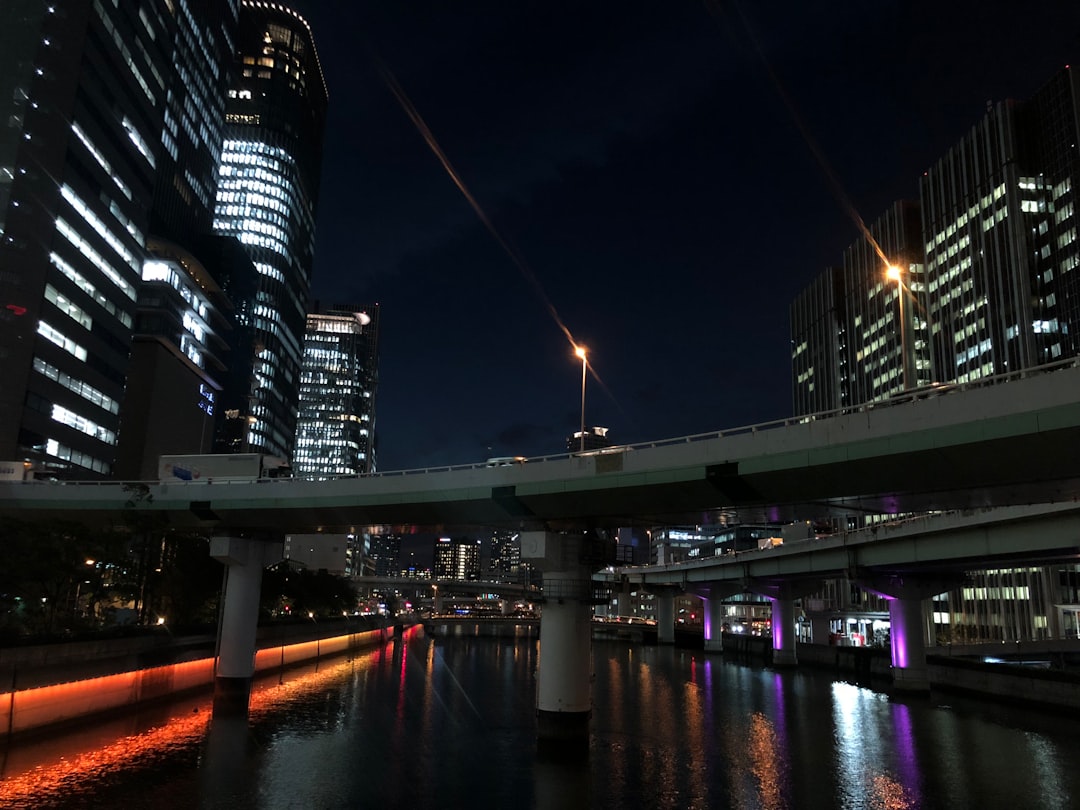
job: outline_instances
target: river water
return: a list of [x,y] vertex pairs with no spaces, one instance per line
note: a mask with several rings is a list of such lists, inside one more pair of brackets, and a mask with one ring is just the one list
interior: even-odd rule
[[538,643],[523,628],[515,638],[468,634],[428,637],[419,629],[383,647],[259,680],[253,692],[249,719],[211,720],[208,698],[186,700],[7,749],[0,761],[0,808],[223,808],[380,808],[638,809],[671,808],[1080,808],[1080,725],[1075,718],[958,697],[898,698],[812,670],[778,671],[693,650],[594,641],[593,715],[587,753],[541,757],[536,748],[534,707]]

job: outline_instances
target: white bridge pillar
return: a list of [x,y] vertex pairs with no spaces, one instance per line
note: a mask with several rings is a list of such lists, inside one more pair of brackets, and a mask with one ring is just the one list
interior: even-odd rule
[[591,648],[592,565],[581,562],[586,539],[581,536],[540,531],[521,532],[522,560],[533,564],[543,572],[543,601],[540,625],[539,662],[537,670],[537,732],[540,745],[588,744],[591,709],[591,687],[593,674]]
[[247,713],[251,684],[254,674],[254,661],[262,574],[265,566],[282,559],[282,544],[227,536],[216,536],[211,539],[211,556],[227,565],[218,648],[213,705],[214,715]]

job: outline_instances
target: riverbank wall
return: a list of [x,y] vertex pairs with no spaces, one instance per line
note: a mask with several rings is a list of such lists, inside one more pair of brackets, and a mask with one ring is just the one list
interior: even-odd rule
[[[105,712],[171,698],[213,688],[216,661],[214,635],[174,639],[157,635],[134,638],[3,648],[0,653],[0,740],[7,740],[87,718]],[[386,643],[394,636],[395,626],[387,622],[340,621],[260,627],[254,664],[256,675],[286,669],[306,662]]]
[[[1009,650],[1009,657],[1004,657],[1000,645],[970,645],[954,648],[931,648],[927,656],[927,677],[932,690],[964,694],[1006,702],[1080,714],[1080,672],[1075,668],[1052,668],[1040,666],[1043,660],[1073,661],[1080,653],[1080,647],[1072,639],[1056,642],[1034,642],[1030,645]],[[885,648],[837,646],[799,643],[796,650],[798,665],[830,670],[838,677],[872,685],[879,683],[887,687],[892,681],[891,653]],[[772,657],[771,638],[724,634],[724,655],[754,658],[770,664]]]

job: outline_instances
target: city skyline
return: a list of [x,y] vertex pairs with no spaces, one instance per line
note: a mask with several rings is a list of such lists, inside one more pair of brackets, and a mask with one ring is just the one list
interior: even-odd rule
[[[859,234],[844,199],[865,222],[875,220],[897,199],[917,197],[919,176],[980,121],[988,101],[1030,97],[1080,50],[1080,18],[1040,2],[1020,13],[1004,3],[933,8],[927,3],[824,17],[785,3],[770,11],[709,4],[660,9],[636,3],[575,9],[534,4],[494,9],[475,3],[452,14],[438,9],[333,9],[316,2],[296,2],[316,36],[331,96],[313,290],[317,299],[378,301],[382,307],[378,438],[380,469],[480,461],[489,456],[557,454],[579,423],[580,365],[559,322],[590,351],[586,423],[608,427],[614,444],[708,431],[792,414],[788,306]],[[515,261],[487,228],[401,108],[410,104]]]

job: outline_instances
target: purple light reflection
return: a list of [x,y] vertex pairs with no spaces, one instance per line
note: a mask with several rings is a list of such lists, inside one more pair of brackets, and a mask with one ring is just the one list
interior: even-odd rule
[[893,724],[900,781],[905,791],[905,798],[910,800],[910,806],[917,807],[923,806],[921,799],[921,787],[923,779],[918,763],[915,746],[911,712],[907,705],[895,702],[892,706]]

